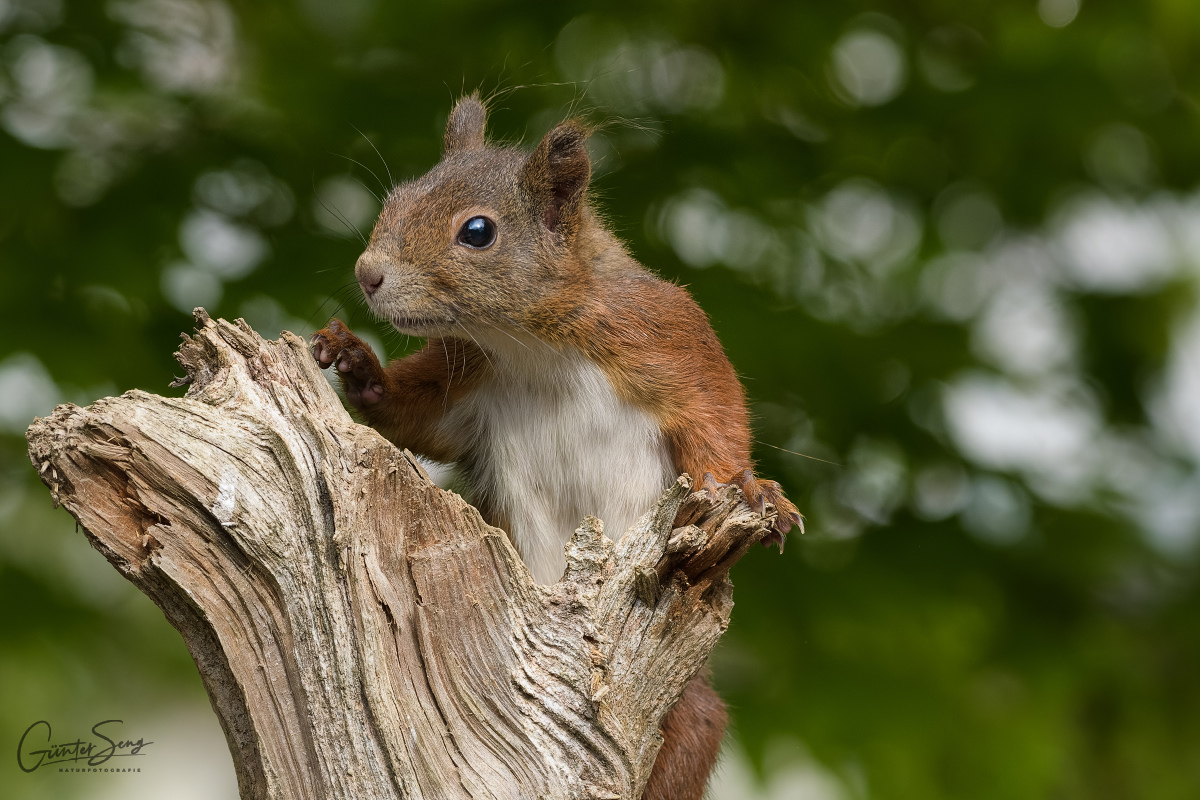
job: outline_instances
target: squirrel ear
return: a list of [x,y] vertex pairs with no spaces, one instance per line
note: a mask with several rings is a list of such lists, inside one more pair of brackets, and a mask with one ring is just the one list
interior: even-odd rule
[[477,91],[470,95],[462,98],[457,102],[449,117],[444,137],[444,156],[467,150],[482,148],[485,144],[486,109]]
[[568,120],[548,132],[528,159],[522,170],[521,183],[541,208],[541,220],[547,229],[569,234],[577,227],[583,209],[585,192],[589,182],[591,169],[586,147],[589,131],[579,120]]

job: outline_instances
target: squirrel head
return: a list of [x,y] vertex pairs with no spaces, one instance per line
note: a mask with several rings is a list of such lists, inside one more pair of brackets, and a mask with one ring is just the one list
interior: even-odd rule
[[580,252],[598,228],[586,201],[591,166],[585,146],[589,131],[579,120],[569,120],[550,130],[530,154],[517,148],[489,144],[485,138],[486,108],[477,93],[461,99],[450,114],[445,131],[443,160],[425,175],[397,186],[388,196],[366,249],[356,264],[356,275],[372,310],[403,332],[423,336],[452,336],[466,331],[478,338],[499,332],[511,336],[523,334],[553,338],[554,329],[586,299],[592,274]]

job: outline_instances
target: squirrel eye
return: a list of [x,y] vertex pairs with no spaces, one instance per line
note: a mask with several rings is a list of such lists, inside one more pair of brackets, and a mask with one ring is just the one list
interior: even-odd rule
[[461,244],[476,249],[483,249],[488,247],[496,240],[496,227],[492,220],[483,216],[475,216],[466,221],[458,234],[457,241]]

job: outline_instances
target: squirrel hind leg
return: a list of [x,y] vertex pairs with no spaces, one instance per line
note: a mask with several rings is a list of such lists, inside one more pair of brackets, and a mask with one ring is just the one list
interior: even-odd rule
[[735,485],[741,490],[747,503],[755,513],[765,516],[768,504],[775,509],[775,518],[771,529],[761,542],[765,546],[778,545],[782,553],[784,542],[784,536],[795,526],[804,534],[804,524],[803,517],[793,503],[784,496],[780,484],[774,480],[757,479],[748,467],[742,473],[733,475],[726,482],[718,483],[711,471],[704,474],[701,490],[713,497],[720,488],[730,485]]
[[664,718],[661,730],[663,741],[641,800],[703,800],[709,778],[717,759],[727,723],[727,715],[724,703],[710,685],[707,672],[703,672],[691,680],[679,701]]

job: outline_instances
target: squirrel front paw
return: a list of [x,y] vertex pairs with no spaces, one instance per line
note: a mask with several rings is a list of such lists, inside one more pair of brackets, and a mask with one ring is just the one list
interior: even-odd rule
[[310,345],[315,359],[322,370],[334,364],[350,404],[359,409],[378,403],[384,395],[384,379],[383,368],[370,346],[354,334],[339,319],[332,319],[327,327],[314,334],[310,339]]
[[754,513],[765,514],[768,503],[775,508],[776,516],[772,528],[761,542],[765,547],[777,543],[782,553],[784,537],[795,525],[803,534],[804,528],[803,518],[795,505],[784,496],[780,485],[777,481],[756,479],[751,469],[745,469],[741,474],[733,476],[723,483],[718,483],[712,472],[706,472],[703,477],[701,490],[713,497],[720,488],[733,484],[740,488],[746,501]]

